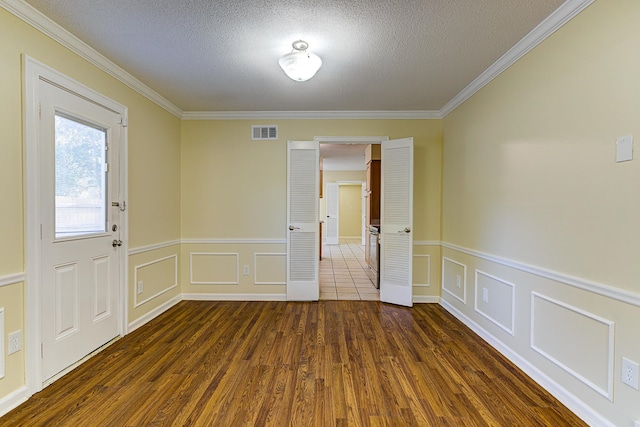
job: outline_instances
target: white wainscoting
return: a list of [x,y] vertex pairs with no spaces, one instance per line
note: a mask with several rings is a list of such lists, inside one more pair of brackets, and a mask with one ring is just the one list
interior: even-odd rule
[[[590,425],[615,427],[614,423],[606,418],[587,402],[583,396],[596,395],[612,401],[614,388],[617,384],[615,374],[615,335],[617,327],[612,320],[604,318],[601,313],[610,313],[611,302],[620,302],[627,306],[640,307],[640,294],[583,279],[505,258],[442,242],[442,250],[450,249],[465,256],[460,257],[467,264],[480,267],[480,275],[489,275],[501,282],[504,289],[512,288],[516,303],[513,334],[502,334],[482,320],[488,316],[497,317],[480,306],[480,311],[456,304],[458,298],[449,298],[446,286],[455,286],[455,281],[447,283],[443,278],[443,297],[440,304],[494,347],[586,422]],[[576,347],[569,346],[566,337],[580,337],[583,343]],[[482,281],[476,274],[476,298],[482,298]],[[458,256],[443,252],[443,273],[446,260]],[[603,312],[598,311],[597,297],[602,298]],[[582,307],[580,291],[591,293],[583,295],[585,303]],[[578,393],[572,390],[576,387],[585,389]],[[499,277],[507,274],[510,282]],[[630,315],[625,311],[625,320]],[[596,358],[591,360],[592,353]]]
[[414,280],[413,287],[430,287],[431,267],[431,254],[413,254],[413,277],[416,281],[416,277],[425,278],[425,280],[417,283]]
[[484,340],[497,350],[551,394],[569,409],[577,415],[591,426],[617,427],[597,412],[591,407],[571,393],[552,378],[503,342],[483,328],[468,316],[445,300],[441,299],[440,304],[444,308],[476,333]]
[[127,333],[131,333],[145,324],[150,321],[157,317],[177,304],[183,299],[181,295],[177,295],[177,296],[155,308],[144,315],[140,317],[134,321],[128,324],[128,329]]
[[[191,252],[189,265],[190,269],[190,283],[200,285],[214,284],[235,285],[239,285],[239,253],[197,252]],[[194,259],[203,258],[202,263],[196,263]],[[201,267],[205,272],[194,271]],[[204,258],[210,259],[204,265]]]
[[286,301],[286,294],[259,294],[255,293],[249,294],[205,293],[182,293],[182,300],[205,301]]
[[156,250],[176,245],[180,245],[182,242],[179,240],[171,240],[173,241],[168,241],[150,245],[133,248],[129,249],[128,254],[129,256],[139,254]]
[[26,401],[30,396],[28,390],[26,386],[23,386],[18,389],[6,395],[0,399],[0,417],[6,414]]
[[[136,308],[177,287],[178,287],[178,254],[168,256],[155,260],[134,266],[134,283],[132,284],[134,289],[134,307]],[[139,276],[139,270],[159,267],[159,264],[172,260],[173,260],[173,273],[171,277],[173,278],[172,282],[168,286],[157,291],[153,294],[142,299],[143,300],[138,301],[139,293],[138,295],[137,287]],[[144,291],[141,295],[144,295]]]
[[[464,264],[444,256],[442,258],[442,290],[460,301],[464,304],[466,304],[466,280],[467,266]],[[457,286],[457,277],[460,277],[460,287]]]
[[[286,253],[259,253],[257,251],[254,255],[253,269],[254,273],[254,285],[286,285]],[[265,274],[258,266],[263,266],[262,262],[267,262],[273,265],[271,265]],[[263,261],[259,261],[261,258]]]
[[19,273],[15,274],[2,276],[0,276],[0,287],[14,284],[24,282],[26,279],[26,274],[24,273]]
[[[613,402],[614,351],[615,323],[589,312],[534,291],[531,295],[531,329],[530,342],[531,348],[609,400]],[[571,339],[574,337],[581,337],[581,339]]]
[[[514,336],[515,322],[515,285],[498,277],[476,269],[475,272],[475,301],[474,310],[510,334]],[[485,302],[485,292],[487,297]]]
[[432,303],[436,304],[440,303],[441,299],[439,296],[429,296],[413,295],[412,300],[412,302],[417,304],[420,303]]
[[585,290],[614,300],[640,307],[640,293],[633,292],[580,278],[566,274],[554,271],[498,256],[470,249],[444,242],[440,246],[462,253],[531,274],[558,282],[562,284]]

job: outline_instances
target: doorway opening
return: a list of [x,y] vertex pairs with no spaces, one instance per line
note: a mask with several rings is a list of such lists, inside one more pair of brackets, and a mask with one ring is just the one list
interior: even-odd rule
[[[322,179],[320,173],[320,142],[372,144],[380,144],[381,158],[379,251],[380,301],[412,307],[413,213],[413,137],[392,140],[370,141],[373,137],[361,138],[357,142],[349,141],[352,137],[316,137],[315,141],[287,141],[287,220],[288,224],[287,243],[287,300],[319,300],[320,286],[319,250],[322,227],[320,220],[320,190]],[[331,273],[337,286],[336,276],[340,276],[332,269]]]
[[[368,244],[370,237],[369,227],[373,223],[379,225],[379,178],[380,168],[377,169],[377,189],[372,197],[370,174],[368,170],[373,144],[379,164],[379,154],[380,142],[388,137],[323,137],[315,137],[320,143],[322,185],[319,216],[324,223],[321,239],[323,246],[319,270],[320,299],[379,300],[376,269],[370,269]],[[372,199],[377,206],[372,212],[371,205]],[[373,212],[376,218],[370,217]]]

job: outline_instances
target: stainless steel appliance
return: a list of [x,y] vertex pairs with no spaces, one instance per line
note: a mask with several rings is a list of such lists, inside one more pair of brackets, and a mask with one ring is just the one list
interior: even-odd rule
[[368,244],[369,244],[369,267],[374,271],[375,275],[375,285],[379,290],[380,284],[380,253],[379,255],[380,247],[380,241],[379,237],[380,231],[380,226],[369,225],[369,232],[370,236]]

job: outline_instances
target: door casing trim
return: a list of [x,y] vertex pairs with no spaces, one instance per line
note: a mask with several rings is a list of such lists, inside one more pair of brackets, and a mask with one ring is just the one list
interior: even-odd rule
[[[40,138],[38,125],[40,96],[38,86],[41,79],[119,114],[124,124],[128,123],[128,108],[42,63],[26,55],[22,55],[23,69],[23,160],[24,198],[25,286],[25,329],[27,338],[25,342],[25,367],[26,385],[29,397],[43,388],[41,346],[41,287],[40,272],[42,247],[40,237],[41,212],[40,165],[38,142]],[[121,337],[127,333],[128,317],[127,307],[128,303],[128,256],[128,211],[119,211],[118,221],[123,242],[122,250],[118,254],[121,267],[119,274],[119,333]],[[127,186],[128,178],[128,134],[127,127],[123,125],[121,145],[119,152],[119,192],[121,201],[128,200]]]

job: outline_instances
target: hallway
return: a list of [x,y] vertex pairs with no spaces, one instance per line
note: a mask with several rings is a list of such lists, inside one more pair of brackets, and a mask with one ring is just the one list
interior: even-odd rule
[[360,300],[379,301],[379,290],[374,286],[375,275],[365,263],[364,247],[358,238],[339,238],[339,245],[323,245],[323,256],[319,268],[320,300]]

